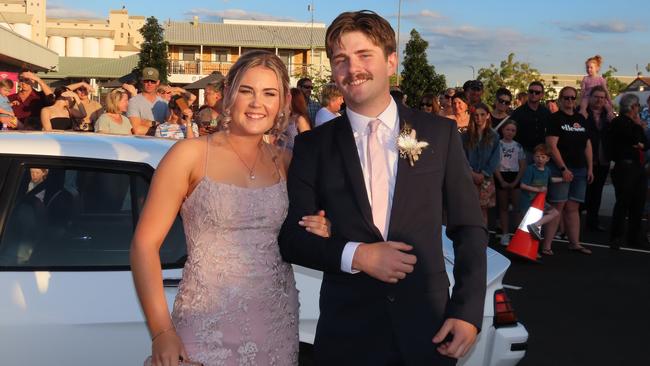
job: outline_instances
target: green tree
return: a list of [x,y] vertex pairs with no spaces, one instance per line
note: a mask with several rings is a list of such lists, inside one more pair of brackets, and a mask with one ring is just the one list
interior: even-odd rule
[[646,71],[649,72],[650,72],[650,63],[648,63],[645,68]]
[[498,88],[504,87],[508,89],[515,95],[519,92],[527,90],[529,84],[533,81],[541,81],[545,86],[545,99],[555,99],[556,90],[552,87],[558,84],[557,80],[552,80],[549,84],[541,78],[539,71],[528,63],[524,62],[515,61],[515,53],[510,53],[505,60],[501,61],[498,67],[492,64],[488,67],[479,69],[477,79],[482,81],[484,85],[484,90],[483,99],[488,105],[493,105],[495,101],[495,94]]
[[166,83],[168,74],[168,56],[167,51],[168,43],[164,39],[164,30],[156,18],[152,16],[146,19],[146,22],[140,31],[144,39],[141,48],[138,65],[134,70],[140,79],[142,71],[145,67],[154,67],[159,71],[161,83]]
[[446,87],[446,83],[445,76],[435,72],[435,67],[429,64],[427,58],[426,51],[428,47],[428,42],[421,38],[420,34],[414,29],[410,32],[411,38],[407,43],[404,54],[403,67],[401,78],[400,88],[407,96],[407,104],[412,107],[416,107],[424,93],[431,93],[438,94],[443,92]]
[[622,92],[627,86],[627,84],[618,79],[613,75],[618,71],[614,66],[609,65],[608,70],[601,75],[605,78],[610,95],[612,99]]

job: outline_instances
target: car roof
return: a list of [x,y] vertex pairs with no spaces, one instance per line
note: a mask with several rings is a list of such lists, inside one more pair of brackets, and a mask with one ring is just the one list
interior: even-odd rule
[[95,133],[59,132],[27,132],[18,131],[14,132],[0,132],[0,154],[17,154],[30,155],[75,157],[146,163],[155,168],[164,155],[177,140],[157,138],[145,136],[115,135]]

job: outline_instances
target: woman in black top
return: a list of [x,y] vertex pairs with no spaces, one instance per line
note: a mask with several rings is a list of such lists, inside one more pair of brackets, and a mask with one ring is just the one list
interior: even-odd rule
[[546,137],[546,142],[550,149],[552,157],[552,164],[548,164],[553,175],[563,177],[563,182],[551,184],[548,191],[547,199],[561,214],[559,218],[550,222],[547,226],[543,243],[543,253],[551,255],[551,244],[560,220],[564,220],[566,230],[570,244],[569,249],[584,254],[591,254],[590,250],[580,245],[580,222],[579,209],[580,203],[584,202],[587,184],[592,182],[593,178],[592,161],[592,148],[584,117],[575,112],[577,89],[570,87],[564,87],[559,94],[560,110],[550,116]]
[[[43,131],[62,130],[72,130],[73,126],[73,119],[82,119],[86,116],[86,112],[83,106],[80,102],[78,95],[65,86],[55,88],[54,97],[54,104],[41,110],[41,121]],[[80,108],[72,108],[76,103]]]
[[[638,247],[646,243],[640,239],[640,231],[641,217],[645,203],[645,197],[647,178],[643,168],[644,162],[643,152],[648,149],[648,143],[642,127],[639,115],[640,107],[639,98],[631,93],[621,97],[619,104],[620,108],[620,115],[611,121],[611,153],[615,166],[612,172],[612,178],[615,189],[616,197],[612,220],[610,248],[617,249],[624,243],[632,247]],[[626,215],[628,219],[628,229],[625,243],[623,239],[623,229]]]

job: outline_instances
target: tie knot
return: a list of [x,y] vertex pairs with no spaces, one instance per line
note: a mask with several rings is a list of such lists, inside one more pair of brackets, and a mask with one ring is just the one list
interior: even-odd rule
[[376,133],[381,123],[381,120],[377,119],[375,120],[370,121],[368,125],[371,133]]

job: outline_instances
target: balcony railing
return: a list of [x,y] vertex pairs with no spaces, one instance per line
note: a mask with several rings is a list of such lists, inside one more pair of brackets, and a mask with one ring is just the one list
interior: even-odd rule
[[[170,74],[192,75],[208,75],[215,71],[219,71],[225,76],[234,63],[230,62],[198,61],[169,60],[169,70]],[[320,74],[322,73],[329,72],[329,70],[325,65],[303,64],[290,64],[288,67],[289,76],[299,76],[316,73]]]

